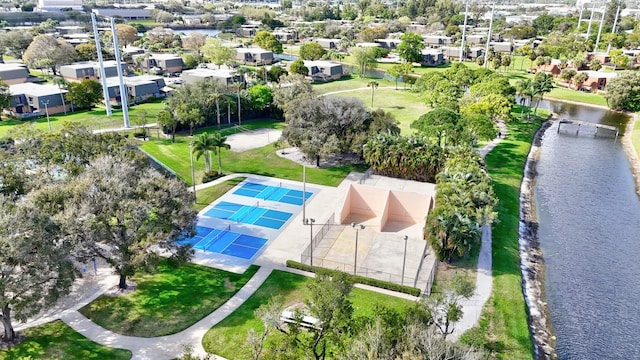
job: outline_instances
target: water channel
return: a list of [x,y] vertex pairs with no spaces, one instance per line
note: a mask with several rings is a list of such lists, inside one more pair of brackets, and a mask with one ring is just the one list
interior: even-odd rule
[[[599,130],[599,137],[593,137],[594,129],[582,127],[576,136],[577,126],[563,125],[559,134],[557,123],[548,129],[543,139],[534,194],[539,225],[539,238],[545,261],[545,288],[550,318],[557,340],[558,359],[640,359],[640,348],[637,344],[637,336],[640,331],[640,201],[636,195],[632,175],[621,142]],[[591,107],[546,101],[540,106],[554,112],[565,118],[616,126],[622,135],[628,119],[625,115]]]

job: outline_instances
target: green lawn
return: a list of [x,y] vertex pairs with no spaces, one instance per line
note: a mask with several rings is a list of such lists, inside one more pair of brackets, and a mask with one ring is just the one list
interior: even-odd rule
[[240,183],[246,179],[245,177],[237,177],[232,179],[225,181],[217,185],[203,189],[197,190],[197,200],[195,206],[196,210],[200,211],[224,194]]
[[[301,181],[303,169],[302,165],[276,155],[276,149],[272,144],[261,148],[240,152],[225,150],[221,153],[223,173],[249,173],[292,180]],[[191,173],[189,151],[189,142],[194,140],[186,135],[177,135],[175,144],[169,139],[158,140],[154,139],[146,142],[140,147],[145,151],[176,172],[179,178],[183,179],[187,184],[191,185]],[[308,182],[332,186],[337,186],[350,171],[363,171],[363,166],[346,165],[327,168],[308,168],[306,172]],[[204,173],[204,158],[195,161],[195,176],[196,184],[200,184]],[[242,126],[282,128],[285,123],[263,121],[254,123],[248,123]],[[217,169],[217,160],[214,156],[214,169]],[[214,132],[215,128],[209,128],[208,132]],[[233,132],[233,127],[225,132]]]
[[[410,124],[424,114],[430,109],[419,95],[408,90],[403,90],[403,85],[398,83],[398,89],[395,89],[395,83],[388,81],[379,79],[375,79],[380,85],[374,92],[374,109],[381,109],[394,115],[399,122],[403,134],[409,134],[414,132],[410,128]],[[367,83],[372,80],[367,78],[363,79],[357,78],[314,85],[314,90],[322,94],[334,91],[354,90],[349,92],[338,93],[330,96],[353,97],[359,99],[364,103],[366,108],[371,109],[371,88],[367,88]]]
[[146,26],[145,27],[151,28],[159,26],[161,26],[165,25],[157,22],[153,19],[141,19],[139,20],[133,20],[127,23],[130,25],[139,24]]
[[[50,116],[51,127],[53,131],[59,131],[65,122],[75,122],[80,123],[94,130],[98,129],[117,128],[125,126],[121,111],[113,111],[112,116],[107,117],[105,108],[97,108],[90,111],[80,111],[68,114],[69,115],[59,114]],[[164,108],[164,104],[161,100],[155,102],[136,105],[129,109],[130,124],[135,125],[138,120],[138,115],[143,109],[147,113],[146,118],[148,123],[154,123],[157,115]],[[48,131],[48,124],[46,116],[35,120],[21,121],[4,118],[0,123],[0,137],[4,137],[12,128],[23,125],[32,126],[36,129],[43,131]]]
[[108,359],[120,360],[131,359],[132,353],[128,350],[110,348],[96,343],[81,335],[61,321],[58,320],[25,330],[26,340],[17,345],[7,349],[0,350],[0,360],[19,359]]
[[[209,352],[217,354],[230,359],[240,359],[249,358],[249,352],[245,346],[248,329],[262,330],[262,322],[254,317],[254,311],[262,305],[267,303],[274,295],[282,295],[285,306],[303,302],[307,294],[307,285],[312,279],[307,277],[282,271],[274,270],[261,287],[234,312],[207,332],[203,339],[203,346]],[[375,314],[376,305],[381,305],[400,310],[412,306],[412,302],[386,295],[354,288],[351,297],[354,309],[354,317],[365,316],[369,317]]]
[[640,159],[640,120],[636,120],[634,126],[632,134],[632,142],[639,159]]
[[606,106],[608,105],[603,95],[596,94],[585,92],[568,89],[567,88],[555,87],[549,94],[544,97],[548,98],[552,98],[562,100],[572,101],[577,102],[595,105]]
[[509,123],[509,135],[485,158],[492,178],[494,190],[500,201],[497,208],[498,220],[493,226],[493,240],[492,244],[493,262],[493,293],[485,307],[478,326],[463,335],[463,341],[480,346],[484,346],[498,354],[500,359],[532,359],[532,344],[527,323],[527,312],[521,286],[521,274],[518,250],[519,202],[519,192],[525,160],[531,145],[532,137],[540,125],[540,120],[529,123]]
[[189,263],[174,268],[166,261],[162,261],[156,274],[140,273],[134,276],[133,280],[137,285],[137,289],[129,294],[115,297],[103,295],[79,310],[82,314],[100,326],[120,334],[143,337],[154,337],[176,333],[189,327],[209,314],[229,300],[241,287],[245,285],[259,268],[253,265],[243,274],[237,274]]

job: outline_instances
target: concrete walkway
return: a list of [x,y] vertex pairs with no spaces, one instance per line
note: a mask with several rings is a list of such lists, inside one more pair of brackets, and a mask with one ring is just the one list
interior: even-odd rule
[[[152,338],[144,338],[120,335],[100,327],[85,317],[77,311],[65,311],[59,318],[79,333],[95,342],[114,348],[129,349],[133,354],[132,359],[141,360],[156,360],[173,359],[181,355],[183,350],[183,344],[189,344],[193,346],[195,355],[204,356],[206,352],[202,346],[202,339],[208,330],[233,312],[241,305],[260,287],[270,274],[273,269],[262,267],[237,293],[222,306],[186,330],[172,335]],[[81,304],[78,308],[85,305]]]
[[[483,307],[490,297],[492,290],[492,231],[491,226],[485,224],[482,228],[482,236],[477,268],[476,287],[473,295],[468,299],[463,299],[460,303],[463,308],[463,317],[455,326],[454,331],[448,339],[456,341],[463,333],[472,328],[478,323]],[[503,122],[499,122],[498,127],[501,135],[478,150],[483,158],[500,143],[507,133],[507,128]]]

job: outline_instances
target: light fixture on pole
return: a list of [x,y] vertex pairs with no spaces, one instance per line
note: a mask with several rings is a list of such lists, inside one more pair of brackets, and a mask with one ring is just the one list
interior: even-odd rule
[[404,246],[404,252],[403,263],[402,272],[401,285],[404,285],[405,266],[406,264],[407,245],[408,236],[406,234],[403,238],[405,243]]
[[303,222],[306,221],[306,165],[303,165],[303,176],[302,174],[303,179],[303,183],[302,202],[302,212]]
[[355,245],[354,265],[354,269],[353,274],[356,275],[357,273],[357,262],[358,244],[358,236],[359,230],[364,230],[365,226],[361,224],[357,225],[353,222],[352,221],[351,226],[356,230]]
[[49,132],[52,132],[52,126],[51,128],[50,118],[49,114],[48,109],[49,100],[45,100],[47,101],[42,101],[40,102],[44,105],[47,119],[48,126]]
[[190,156],[191,166],[191,170],[192,184],[193,188],[194,200],[197,200],[196,190],[195,181],[194,161],[193,158],[193,142],[190,142],[189,145]]
[[306,221],[310,226],[310,265],[313,266],[313,224],[315,223],[315,219],[313,218],[310,218],[306,219]]

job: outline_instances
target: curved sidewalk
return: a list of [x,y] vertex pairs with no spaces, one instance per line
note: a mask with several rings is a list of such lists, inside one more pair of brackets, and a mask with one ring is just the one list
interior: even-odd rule
[[[485,304],[491,296],[492,288],[492,231],[491,226],[486,224],[482,226],[482,234],[481,245],[479,253],[477,268],[476,285],[474,293],[470,298],[460,301],[463,312],[463,316],[461,320],[455,324],[454,331],[448,339],[456,340],[465,332],[475,326],[478,322]],[[483,158],[500,143],[507,133],[507,128],[503,122],[499,122],[498,127],[502,136],[495,139],[478,150]]]
[[66,311],[59,318],[79,333],[91,340],[106,346],[130,350],[133,354],[132,359],[141,360],[156,360],[173,359],[180,356],[183,351],[183,344],[191,344],[194,348],[194,354],[202,356],[206,354],[202,344],[202,340],[207,331],[234,311],[248,299],[262,284],[272,272],[271,268],[261,267],[251,279],[231,298],[223,305],[201,320],[187,329],[175,334],[152,338],[145,338],[121,335],[102,328],[85,317],[77,311]]

